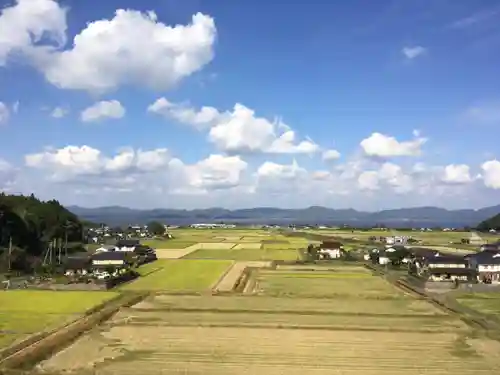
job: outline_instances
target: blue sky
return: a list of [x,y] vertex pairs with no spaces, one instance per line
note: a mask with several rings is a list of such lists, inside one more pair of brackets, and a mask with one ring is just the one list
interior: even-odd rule
[[433,205],[448,207],[478,207],[499,203],[500,166],[497,143],[500,121],[500,1],[439,0],[268,1],[165,0],[149,1],[20,0],[1,3],[0,38],[0,189],[15,193],[35,193],[43,198],[59,198],[64,204],[186,208],[220,206],[231,208],[259,206],[302,207],[311,205],[372,210],[402,206]]

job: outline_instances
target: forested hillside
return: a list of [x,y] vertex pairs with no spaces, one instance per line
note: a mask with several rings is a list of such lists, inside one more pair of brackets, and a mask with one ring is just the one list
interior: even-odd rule
[[33,196],[8,195],[0,192],[0,271],[5,271],[9,268],[13,270],[30,270],[40,263],[45,250],[51,245],[58,248],[65,247],[67,243],[82,240],[82,224],[76,215],[68,211],[57,200],[41,201]]
[[483,231],[487,231],[493,229],[497,231],[500,231],[500,214],[498,214],[485,220],[480,223],[477,227],[478,230]]

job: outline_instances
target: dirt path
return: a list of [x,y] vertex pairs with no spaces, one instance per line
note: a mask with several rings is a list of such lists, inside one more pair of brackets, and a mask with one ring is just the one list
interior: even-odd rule
[[471,250],[455,248],[446,246],[438,246],[432,245],[426,246],[428,245],[424,245],[422,246],[407,246],[408,248],[419,247],[423,247],[435,250],[445,252],[443,253],[458,254],[470,254],[476,252],[472,250]]
[[262,268],[271,266],[272,262],[260,261],[249,261],[245,262],[236,262],[218,283],[214,286],[213,291],[218,292],[231,292],[241,275],[245,268],[249,267]]

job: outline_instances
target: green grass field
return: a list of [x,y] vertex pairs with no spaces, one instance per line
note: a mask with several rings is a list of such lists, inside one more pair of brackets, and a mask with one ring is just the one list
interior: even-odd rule
[[20,290],[12,291],[0,292],[0,348],[13,342],[24,338],[34,333],[57,326],[75,319],[87,310],[97,305],[118,295],[116,292],[76,291],[33,291]]
[[143,275],[138,279],[119,288],[120,290],[139,291],[189,292],[200,292],[208,290],[232,264],[232,260],[186,260],[160,260],[150,264],[148,268],[140,270]]

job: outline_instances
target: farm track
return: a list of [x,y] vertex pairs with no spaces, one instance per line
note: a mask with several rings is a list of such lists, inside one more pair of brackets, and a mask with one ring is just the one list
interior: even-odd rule
[[270,267],[272,264],[272,262],[260,261],[248,261],[246,262],[243,261],[234,263],[229,270],[214,287],[213,290],[215,292],[230,292],[234,289],[236,284],[240,278],[245,269],[249,267],[261,268]]

